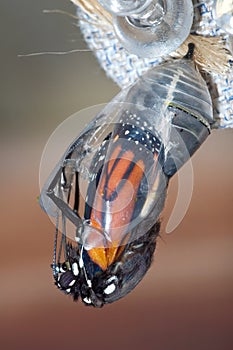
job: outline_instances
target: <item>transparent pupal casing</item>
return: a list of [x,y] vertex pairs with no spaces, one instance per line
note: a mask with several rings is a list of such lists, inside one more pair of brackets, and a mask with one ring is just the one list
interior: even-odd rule
[[[126,241],[131,242],[144,235],[158,219],[164,205],[168,180],[177,171],[202,143],[209,134],[209,125],[212,121],[212,104],[207,87],[199,72],[195,68],[193,62],[186,59],[182,59],[174,62],[168,62],[151,70],[146,74],[133,86],[121,92],[101,111],[70,146],[50,176],[42,190],[40,199],[41,205],[48,214],[58,220],[61,213],[63,218],[60,229],[66,236],[77,240],[87,250],[94,248],[124,245]],[[70,228],[68,222],[72,223]]]

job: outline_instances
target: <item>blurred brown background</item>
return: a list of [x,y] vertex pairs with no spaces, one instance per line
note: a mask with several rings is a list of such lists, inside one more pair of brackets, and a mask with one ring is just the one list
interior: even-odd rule
[[[52,253],[54,227],[38,205],[37,198],[39,193],[38,176],[40,157],[47,139],[59,123],[75,112],[89,106],[109,101],[119,89],[103,74],[91,52],[84,52],[63,56],[42,56],[18,58],[18,54],[47,51],[64,51],[85,47],[74,19],[58,14],[43,14],[42,9],[59,9],[74,13],[76,9],[66,0],[31,1],[27,0],[0,1],[1,70],[1,115],[1,201],[0,328],[0,345],[1,349],[90,349],[167,349],[227,350],[233,348],[233,162],[232,154],[233,142],[233,130],[219,131],[214,132],[193,159],[195,180],[192,201],[184,220],[172,234],[167,235],[164,231],[158,245],[153,266],[141,284],[127,297],[100,310],[85,307],[80,303],[76,304],[54,288],[50,266]],[[176,178],[170,185],[166,209],[163,215],[165,225],[175,200],[176,190]]]

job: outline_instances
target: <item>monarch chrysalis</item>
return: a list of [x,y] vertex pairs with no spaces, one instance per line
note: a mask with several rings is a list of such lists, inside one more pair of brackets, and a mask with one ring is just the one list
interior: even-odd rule
[[[199,147],[209,134],[212,120],[212,103],[206,84],[189,57],[194,47],[190,46],[190,52],[185,58],[163,64],[151,70],[138,80],[135,85],[121,92],[99,113],[67,150],[42,190],[41,203],[49,215],[55,215],[57,219],[54,253],[54,260],[52,266],[56,285],[67,294],[72,294],[75,301],[80,297],[85,304],[99,307],[117,300],[131,291],[142,278],[150,266],[159,230],[159,216],[163,208],[166,196],[166,190],[169,179]],[[73,233],[67,230],[67,222],[73,223]],[[57,232],[61,221],[61,235]]]

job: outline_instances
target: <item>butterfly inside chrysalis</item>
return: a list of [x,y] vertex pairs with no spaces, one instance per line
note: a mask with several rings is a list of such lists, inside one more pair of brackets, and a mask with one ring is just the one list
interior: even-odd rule
[[189,52],[183,59],[165,63],[150,70],[131,87],[117,95],[93,120],[67,150],[42,190],[41,204],[48,214],[56,217],[56,231],[54,251],[53,272],[56,286],[76,300],[80,298],[85,304],[100,307],[121,298],[133,290],[145,274],[151,264],[160,227],[159,216],[163,208],[169,179],[199,147],[209,134],[212,120],[212,105],[207,86],[191,59],[191,45]]

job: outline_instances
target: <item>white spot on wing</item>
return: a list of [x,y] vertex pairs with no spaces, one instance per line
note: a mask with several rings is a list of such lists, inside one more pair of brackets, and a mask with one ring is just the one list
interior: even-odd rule
[[76,262],[72,264],[72,269],[74,276],[78,276],[79,272],[78,265]]
[[69,286],[73,286],[75,284],[76,280],[75,279],[73,280],[69,283]]
[[87,279],[87,284],[90,289],[92,287],[92,283],[91,280]]
[[87,304],[91,304],[92,302],[90,298],[86,297],[82,300]]
[[108,295],[114,292],[116,288],[116,285],[113,283],[109,285],[104,289],[104,293]]

